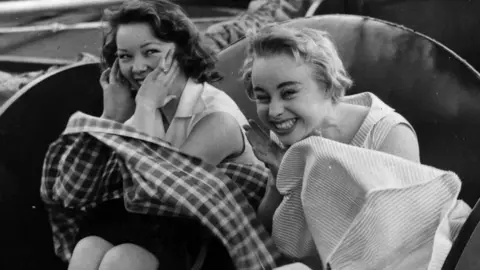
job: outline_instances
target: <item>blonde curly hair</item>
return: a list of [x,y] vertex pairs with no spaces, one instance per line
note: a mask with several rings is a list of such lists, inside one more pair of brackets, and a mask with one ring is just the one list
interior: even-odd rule
[[241,70],[241,76],[246,86],[247,95],[250,99],[254,100],[251,78],[252,72],[252,67],[255,59],[265,57],[283,54],[289,55],[310,65],[313,69],[315,77],[318,83],[326,85],[326,92],[332,99],[335,102],[344,95],[347,89],[351,87],[353,83],[345,68],[343,63],[339,56],[335,46],[328,34],[324,31],[307,28],[300,29],[288,26],[282,24],[265,27],[256,33],[247,35],[248,44],[247,53],[247,57]]

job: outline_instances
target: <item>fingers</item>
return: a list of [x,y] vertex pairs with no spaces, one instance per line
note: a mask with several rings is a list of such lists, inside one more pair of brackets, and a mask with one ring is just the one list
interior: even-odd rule
[[257,122],[252,119],[249,119],[248,121],[252,130],[253,131],[265,139],[270,139],[269,135],[265,133],[263,129],[257,124]]
[[[172,47],[168,52],[165,58],[166,58],[164,68],[164,72],[167,73],[172,69],[172,65],[174,64],[174,50]],[[168,64],[168,68],[167,66]],[[175,62],[176,64],[176,61]]]
[[316,129],[312,131],[309,135],[310,136],[318,136],[322,137],[322,130],[320,129]]
[[153,79],[157,79],[159,75],[160,75],[164,72],[165,62],[165,57],[161,57],[161,58],[157,66],[149,75],[150,77],[151,75]]
[[130,86],[130,84],[126,77],[124,76],[120,70],[119,65],[118,65],[116,77],[117,82],[118,82],[125,85]]
[[246,132],[246,135],[247,139],[250,143],[255,149],[263,148],[267,148],[269,145],[269,139],[265,139],[263,136],[252,130],[250,130]]
[[152,71],[152,75],[154,79],[155,79],[159,78],[157,77],[163,74],[167,75],[172,74],[173,68],[176,67],[177,62],[175,61],[174,60],[174,49],[170,48],[163,58],[161,58],[156,68]]
[[175,80],[177,79],[177,74],[178,76],[179,70],[180,70],[179,65],[177,61],[174,61],[171,65],[169,71],[165,74],[166,80],[166,84],[169,85]]
[[104,89],[108,86],[109,82],[108,78],[109,78],[111,71],[109,67],[108,69],[104,70],[101,75],[99,80],[100,84]]
[[153,77],[153,79],[157,79],[162,73],[166,73],[167,71],[166,62],[167,64],[167,58],[170,59],[171,51],[173,50],[169,50],[165,56],[161,58],[156,68],[150,73]]
[[253,119],[249,119],[249,125],[244,125],[244,128],[246,132],[247,138],[252,144],[264,144],[271,140],[270,139],[270,138]]
[[118,74],[119,70],[118,65],[118,58],[115,60],[110,71],[109,78],[109,82],[112,83],[116,81],[118,81]]

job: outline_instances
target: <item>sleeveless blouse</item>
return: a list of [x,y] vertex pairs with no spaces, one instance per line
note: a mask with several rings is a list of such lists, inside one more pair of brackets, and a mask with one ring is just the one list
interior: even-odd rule
[[[288,199],[289,203],[278,208],[275,213],[273,219],[273,236],[274,240],[282,252],[289,256],[296,258],[303,258],[318,255],[312,236],[303,216],[302,205],[300,194],[291,194]],[[399,124],[403,124],[407,126],[414,132],[413,128],[404,117],[397,113],[373,94],[368,92],[361,93],[344,97],[339,101],[371,108],[370,109],[365,119],[351,142],[351,145],[368,149],[377,150],[381,147],[383,142],[392,128]],[[283,239],[299,239],[299,241],[293,242],[284,241]],[[278,141],[278,137],[273,139]]]

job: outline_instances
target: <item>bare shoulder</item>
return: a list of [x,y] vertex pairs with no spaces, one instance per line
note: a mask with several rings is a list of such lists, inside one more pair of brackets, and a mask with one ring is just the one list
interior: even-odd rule
[[222,112],[218,111],[219,112],[213,112],[208,114],[198,121],[195,125],[193,129],[201,129],[212,128],[218,131],[226,133],[240,133],[240,126],[237,120],[230,114],[226,112]]
[[185,152],[201,158],[212,164],[217,164],[230,155],[241,152],[243,148],[244,141],[241,127],[235,118],[228,113],[224,112],[212,112],[202,118],[195,124],[186,141],[181,148]]
[[411,160],[411,161],[420,162],[420,157],[418,140],[414,132],[410,126],[404,123],[400,123],[391,128],[391,129],[381,145],[378,150],[384,152],[388,153]]

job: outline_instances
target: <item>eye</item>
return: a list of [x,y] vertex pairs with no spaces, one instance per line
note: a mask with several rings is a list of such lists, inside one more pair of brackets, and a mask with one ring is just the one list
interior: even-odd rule
[[287,89],[283,91],[282,91],[281,95],[282,99],[287,100],[293,99],[294,98],[296,93],[297,93],[297,91],[293,89]]
[[149,49],[145,51],[145,55],[150,56],[156,53],[160,53],[160,51],[156,49]]
[[126,60],[130,59],[130,55],[125,53],[117,53],[117,57],[121,60],[126,61]]
[[255,100],[257,103],[266,104],[270,102],[270,96],[262,93],[255,93],[254,96]]

